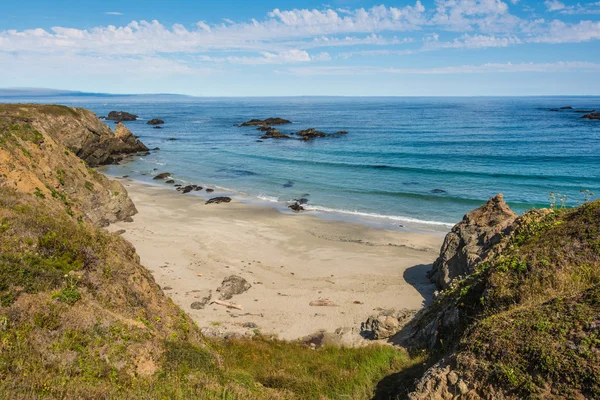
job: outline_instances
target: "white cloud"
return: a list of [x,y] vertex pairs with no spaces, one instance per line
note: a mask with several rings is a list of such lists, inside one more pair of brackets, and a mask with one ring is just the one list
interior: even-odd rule
[[105,12],[106,15],[115,15],[119,16],[124,15],[124,14],[120,12],[110,11],[109,12]]
[[548,11],[557,11],[565,9],[566,7],[563,3],[557,0],[546,0],[544,3]]
[[432,68],[389,68],[370,66],[365,67],[361,66],[343,66],[339,67],[333,66],[311,67],[293,67],[288,69],[287,73],[303,76],[322,75],[362,75],[385,74],[422,75],[474,74],[487,73],[523,73],[534,72],[538,73],[559,72],[572,72],[576,71],[593,72],[600,72],[600,64],[587,62],[567,62],[545,63],[518,63],[514,64],[509,62],[507,63],[490,63],[479,65],[467,65]]
[[528,38],[527,41],[533,43],[570,43],[583,42],[600,39],[600,22],[586,21],[581,21],[576,24],[568,24],[559,20],[554,20],[549,25],[549,27],[539,34],[533,37]]

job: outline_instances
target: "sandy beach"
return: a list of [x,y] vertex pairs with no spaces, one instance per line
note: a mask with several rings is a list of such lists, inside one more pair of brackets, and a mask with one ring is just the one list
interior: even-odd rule
[[[205,332],[220,335],[230,332],[252,335],[256,331],[288,340],[296,339],[323,330],[331,333],[343,327],[346,339],[360,341],[360,324],[379,309],[419,309],[430,300],[434,290],[425,275],[438,254],[443,238],[441,234],[410,233],[369,227],[354,223],[324,220],[307,214],[289,215],[268,207],[263,207],[234,200],[227,204],[205,204],[205,198],[214,197],[202,191],[202,196],[191,194],[182,195],[169,187],[158,187],[121,178],[139,212],[131,222],[118,222],[106,228],[111,231],[126,230],[121,234],[135,246],[143,264],[150,270],[167,295],[193,317]],[[226,301],[240,305],[244,310],[231,309],[217,304],[208,304],[202,309],[192,309],[191,304],[211,295],[211,300],[218,300],[223,279],[232,275],[241,276],[251,284],[251,289]],[[311,301],[329,299],[335,306],[310,306]]]

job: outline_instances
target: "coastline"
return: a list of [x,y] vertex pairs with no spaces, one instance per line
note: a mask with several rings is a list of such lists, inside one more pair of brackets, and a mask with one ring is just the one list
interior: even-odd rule
[[[121,177],[120,182],[125,186],[139,213],[133,217],[133,222],[117,222],[108,227],[108,231],[126,230],[121,234],[135,246],[143,264],[151,271],[155,279],[169,297],[189,314],[207,334],[221,336],[229,334],[253,335],[255,330],[290,341],[320,331],[332,332],[343,327],[345,345],[360,343],[360,324],[379,309],[401,309],[418,310],[431,300],[434,288],[425,275],[438,254],[444,236],[434,233],[422,233],[376,228],[355,223],[329,220],[311,215],[284,213],[275,208],[246,203],[235,199],[231,203],[205,205],[202,196],[184,195],[166,188]],[[211,294],[213,300],[219,299],[217,290],[224,278],[232,275],[241,276],[253,286],[249,290],[228,300],[242,306],[242,311],[213,304],[197,310],[189,306]],[[335,303],[334,307],[309,306],[310,301],[328,299]],[[220,195],[216,192],[209,197]]]

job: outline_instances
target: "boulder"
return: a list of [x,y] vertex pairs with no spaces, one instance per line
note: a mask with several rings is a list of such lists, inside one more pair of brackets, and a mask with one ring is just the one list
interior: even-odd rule
[[231,275],[223,280],[221,286],[217,290],[220,294],[220,300],[226,300],[230,299],[234,296],[245,292],[251,288],[251,285],[243,278],[239,276],[235,275]]
[[164,120],[159,119],[157,118],[153,118],[146,123],[149,125],[160,125],[165,123]]
[[254,119],[243,123],[239,126],[267,126],[278,125],[289,124],[292,122],[290,121],[285,119],[279,118],[268,118],[264,120]]
[[335,133],[338,133],[336,134],[343,135],[347,134],[349,133],[345,130],[341,130]]
[[574,108],[571,106],[564,106],[559,108],[562,110],[571,110]]
[[498,194],[482,206],[466,214],[461,222],[455,225],[445,238],[438,259],[434,262],[433,267],[428,276],[439,288],[446,289],[455,278],[472,273],[474,267],[484,259],[490,249],[515,228],[513,224],[517,216],[508,206],[505,202],[502,194]]
[[596,120],[600,120],[600,112],[591,112],[593,113],[586,114],[581,117],[581,118],[585,119]]
[[157,175],[152,179],[156,180],[165,179],[170,177],[171,175],[171,173],[165,172],[166,173],[161,173]]
[[[205,204],[214,204],[227,203],[231,202],[231,198],[230,197],[220,196],[221,197],[217,197],[209,199]],[[208,193],[209,189],[207,189],[207,191]]]
[[214,192],[214,189],[210,188],[207,188],[206,191],[207,193],[211,193]]
[[409,310],[392,310],[382,310],[378,314],[370,316],[367,321],[361,324],[361,335],[366,338],[374,340],[386,339],[393,336],[401,330],[411,319],[415,315],[415,311]]
[[173,184],[176,182],[172,179],[167,180],[165,183],[169,184]]
[[119,121],[133,121],[137,120],[138,116],[127,112],[119,111],[111,111],[106,118],[106,120]]
[[207,304],[209,304],[209,303],[212,298],[212,290],[209,290],[207,294],[199,301],[194,301],[196,302],[191,303],[190,308],[196,310],[204,309]]

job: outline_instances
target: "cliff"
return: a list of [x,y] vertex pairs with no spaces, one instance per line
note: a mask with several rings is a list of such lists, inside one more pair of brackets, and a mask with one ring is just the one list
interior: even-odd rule
[[[600,201],[585,204],[575,209],[556,209],[534,210],[516,218],[495,198],[475,213],[482,218],[457,225],[449,235],[451,242],[455,235],[466,237],[476,231],[503,232],[500,237],[484,235],[488,240],[479,240],[479,249],[474,256],[453,264],[445,262],[455,254],[464,254],[464,246],[442,253],[437,265],[447,269],[449,276],[458,276],[440,295],[430,308],[421,312],[413,322],[411,344],[428,348],[432,355],[430,362],[438,361],[423,375],[410,399],[451,398],[496,398],[509,399],[532,398],[560,399],[567,398],[600,398]],[[480,222],[488,219],[498,222],[485,228]]]
[[0,187],[13,188],[20,192],[32,194],[41,198],[46,198],[70,215],[96,224],[103,225],[134,215],[136,210],[121,183],[107,179],[90,167],[112,162],[124,155],[147,150],[122,124],[117,126],[115,134],[89,110],[50,105],[6,105],[0,105]]

